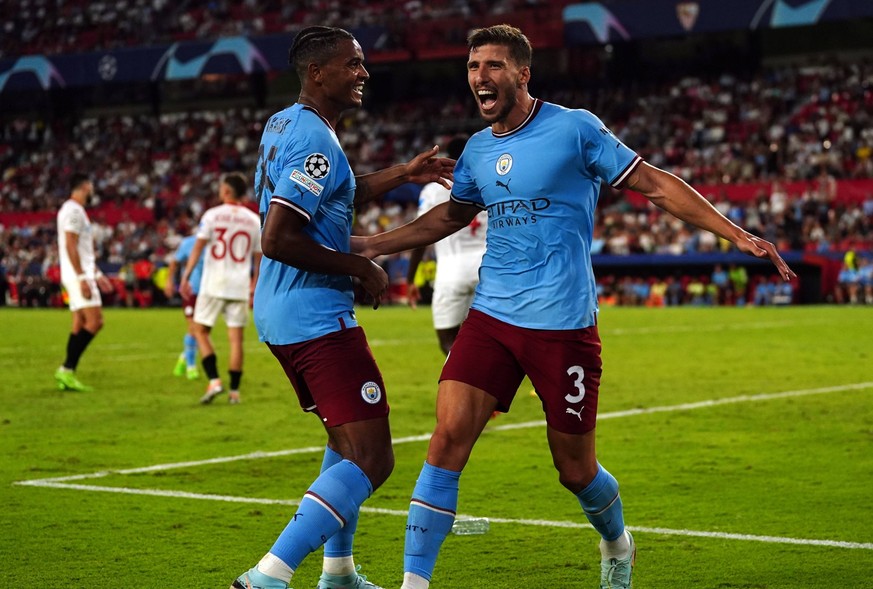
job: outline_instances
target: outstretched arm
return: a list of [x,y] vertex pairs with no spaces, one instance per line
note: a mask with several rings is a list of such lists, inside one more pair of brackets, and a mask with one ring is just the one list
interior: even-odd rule
[[480,210],[474,205],[463,204],[450,200],[431,209],[423,215],[408,223],[390,231],[372,236],[355,238],[353,249],[368,257],[373,257],[400,252],[431,244],[467,226]]
[[448,181],[453,179],[453,171],[456,161],[449,158],[437,157],[439,146],[435,146],[429,150],[418,155],[408,162],[403,164],[398,164],[373,173],[356,176],[355,204],[359,205],[367,202],[407,182],[422,184],[433,182],[438,182],[447,189],[452,188]]
[[698,192],[685,182],[674,175],[643,162],[627,181],[627,187],[641,193],[657,206],[686,222],[713,233],[731,242],[742,252],[761,258],[769,258],[785,281],[796,278],[796,274],[789,268],[772,243],[751,234],[735,224],[723,215]]

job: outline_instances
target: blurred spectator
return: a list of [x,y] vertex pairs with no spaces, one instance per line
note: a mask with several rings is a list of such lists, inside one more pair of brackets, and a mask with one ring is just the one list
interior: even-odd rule
[[747,270],[744,266],[731,263],[729,266],[728,273],[732,288],[735,304],[738,306],[745,306],[748,294],[747,290],[749,281]]

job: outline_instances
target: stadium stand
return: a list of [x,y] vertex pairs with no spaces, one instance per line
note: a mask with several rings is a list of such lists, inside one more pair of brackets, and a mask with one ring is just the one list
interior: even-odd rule
[[[722,211],[794,255],[793,261],[815,266],[818,284],[803,291],[797,283],[789,300],[873,303],[838,284],[845,253],[873,251],[873,60],[868,53],[844,53],[714,70],[677,70],[669,64],[633,79],[622,78],[617,54],[599,50],[546,54],[545,59],[572,60],[585,76],[543,76],[542,87],[532,89],[541,98],[597,111],[619,137],[655,164],[689,180]],[[251,100],[235,100],[233,107],[205,98],[176,108],[168,101],[62,113],[47,108],[0,114],[0,220],[6,300],[15,304],[61,304],[55,273],[54,214],[65,198],[66,179],[75,169],[93,172],[99,201],[92,212],[100,264],[116,278],[117,292],[111,304],[139,305],[148,298],[133,296],[132,264],[147,257],[157,269],[214,199],[213,189],[221,172],[253,170],[262,123],[272,109]],[[18,7],[3,5],[4,31],[0,57],[29,52],[58,53],[228,35],[281,32],[315,22],[345,26],[396,25],[404,18],[418,27],[381,47],[409,50],[408,58],[428,48],[438,79],[440,56],[454,56],[470,23],[558,14],[567,2],[311,2],[297,3],[231,1],[171,3],[161,0],[130,0],[121,4],[29,0]],[[596,217],[594,248],[605,304],[771,304],[787,297],[767,295],[754,265],[729,257],[730,252],[711,235],[690,230],[634,194],[604,190]],[[430,84],[427,93],[412,91],[395,81],[410,71],[401,67],[396,75],[373,70],[376,99],[366,100],[364,110],[347,114],[338,132],[357,174],[405,160],[457,132],[477,131],[482,126],[466,90]],[[412,218],[417,191],[405,187],[357,214],[357,232],[379,232]],[[713,273],[717,264],[747,265],[751,274],[745,286],[719,291]],[[270,99],[275,102],[289,99],[286,85]],[[380,90],[374,79],[388,81],[389,91]]]

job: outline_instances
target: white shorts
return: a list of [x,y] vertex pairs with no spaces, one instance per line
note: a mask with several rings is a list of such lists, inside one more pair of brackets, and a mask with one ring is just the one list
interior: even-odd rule
[[91,291],[91,298],[83,298],[80,281],[76,278],[71,281],[63,281],[62,284],[68,295],[69,301],[69,309],[74,312],[84,308],[95,307],[102,307],[102,299],[101,294],[94,277],[90,277],[86,279]]
[[248,320],[248,301],[233,300],[217,298],[202,294],[198,294],[195,306],[193,317],[194,322],[203,325],[213,327],[219,315],[223,315],[227,327],[245,327]]
[[469,310],[478,281],[457,282],[437,281],[435,283],[432,301],[432,312],[434,328],[438,330],[459,327],[466,317]]

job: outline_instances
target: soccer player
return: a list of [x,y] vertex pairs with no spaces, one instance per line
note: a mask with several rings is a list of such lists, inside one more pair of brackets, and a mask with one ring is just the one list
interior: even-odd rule
[[494,409],[507,411],[524,376],[529,376],[542,402],[547,422],[547,439],[560,482],[579,500],[583,513],[601,536],[601,588],[630,588],[636,546],[625,526],[618,482],[595,458],[595,422],[601,373],[601,342],[598,334],[596,288],[590,255],[595,208],[601,183],[636,190],[673,215],[728,240],[742,252],[773,261],[784,281],[795,276],[772,245],[730,222],[684,181],[648,164],[624,144],[591,112],[544,102],[528,94],[532,46],[520,30],[505,24],[472,31],[469,37],[468,81],[482,117],[491,126],[471,136],[455,169],[451,200],[404,226],[376,236],[356,239],[353,250],[379,256],[429,244],[467,226],[480,209],[488,212],[488,242],[472,307],[441,373],[436,409],[437,424],[429,445],[426,460],[413,492],[407,521],[403,589],[429,588],[439,548],[451,528],[456,511],[459,478],[475,443]]
[[[452,234],[436,243],[434,247],[437,264],[431,308],[433,323],[441,350],[447,355],[469,310],[475,289],[479,282],[478,269],[485,251],[487,220],[487,212],[481,211],[465,229]],[[419,197],[418,216],[422,215],[440,203],[448,202],[451,191],[435,181],[423,187]],[[415,283],[415,275],[426,248],[415,248],[410,255],[407,279],[409,304],[414,308],[421,296]],[[467,141],[467,137],[459,136],[449,141],[447,148],[447,157],[458,160]]]
[[259,216],[241,203],[246,194],[247,182],[242,173],[230,173],[222,177],[219,193],[222,204],[204,211],[196,235],[196,240],[182,276],[180,291],[183,297],[194,297],[194,270],[203,255],[203,269],[193,315],[194,333],[201,356],[201,363],[209,381],[206,392],[200,399],[201,404],[211,403],[216,396],[224,392],[224,386],[219,376],[216,357],[210,333],[219,315],[224,315],[230,347],[228,367],[230,378],[228,400],[232,405],[240,402],[240,388],[243,366],[243,346],[244,328],[248,321],[249,305],[257,278],[261,254]]
[[70,182],[70,197],[62,205],[57,216],[58,248],[61,272],[61,281],[69,296],[69,307],[72,314],[72,327],[68,338],[65,360],[54,374],[59,390],[88,391],[93,389],[82,383],[75,374],[80,358],[90,343],[103,326],[102,303],[100,292],[111,293],[112,287],[110,282],[97,267],[91,223],[84,208],[93,193],[93,183],[84,173],[73,173]]
[[[190,380],[195,380],[200,377],[196,362],[198,346],[195,334],[195,327],[193,316],[202,273],[203,261],[204,256],[201,255],[191,274],[190,281],[192,288],[192,296],[188,297],[181,294],[183,312],[187,325],[187,331],[183,339],[183,350],[180,354],[174,367],[173,374],[178,377],[185,376]],[[196,233],[183,238],[170,260],[164,292],[168,300],[172,297],[176,289],[175,278],[180,267],[184,267],[187,263],[197,239]]]
[[260,338],[276,357],[296,392],[302,409],[318,416],[326,430],[328,440],[321,471],[302,498],[296,513],[259,563],[233,581],[233,589],[286,589],[294,572],[306,556],[324,544],[323,571],[318,584],[319,589],[378,588],[357,572],[353,557],[353,541],[361,505],[387,478],[395,465],[388,418],[389,408],[384,383],[354,310],[353,276],[378,306],[389,285],[386,272],[368,258],[348,253],[354,207],[405,182],[423,183],[450,179],[454,160],[436,157],[437,146],[407,162],[366,175],[354,176],[334,130],[343,111],[361,106],[364,87],[369,78],[361,46],[349,32],[338,28],[315,26],[302,29],[294,40],[288,57],[302,83],[297,103],[274,114],[265,124],[254,181],[263,223],[262,236],[264,256],[255,295],[254,315]]

